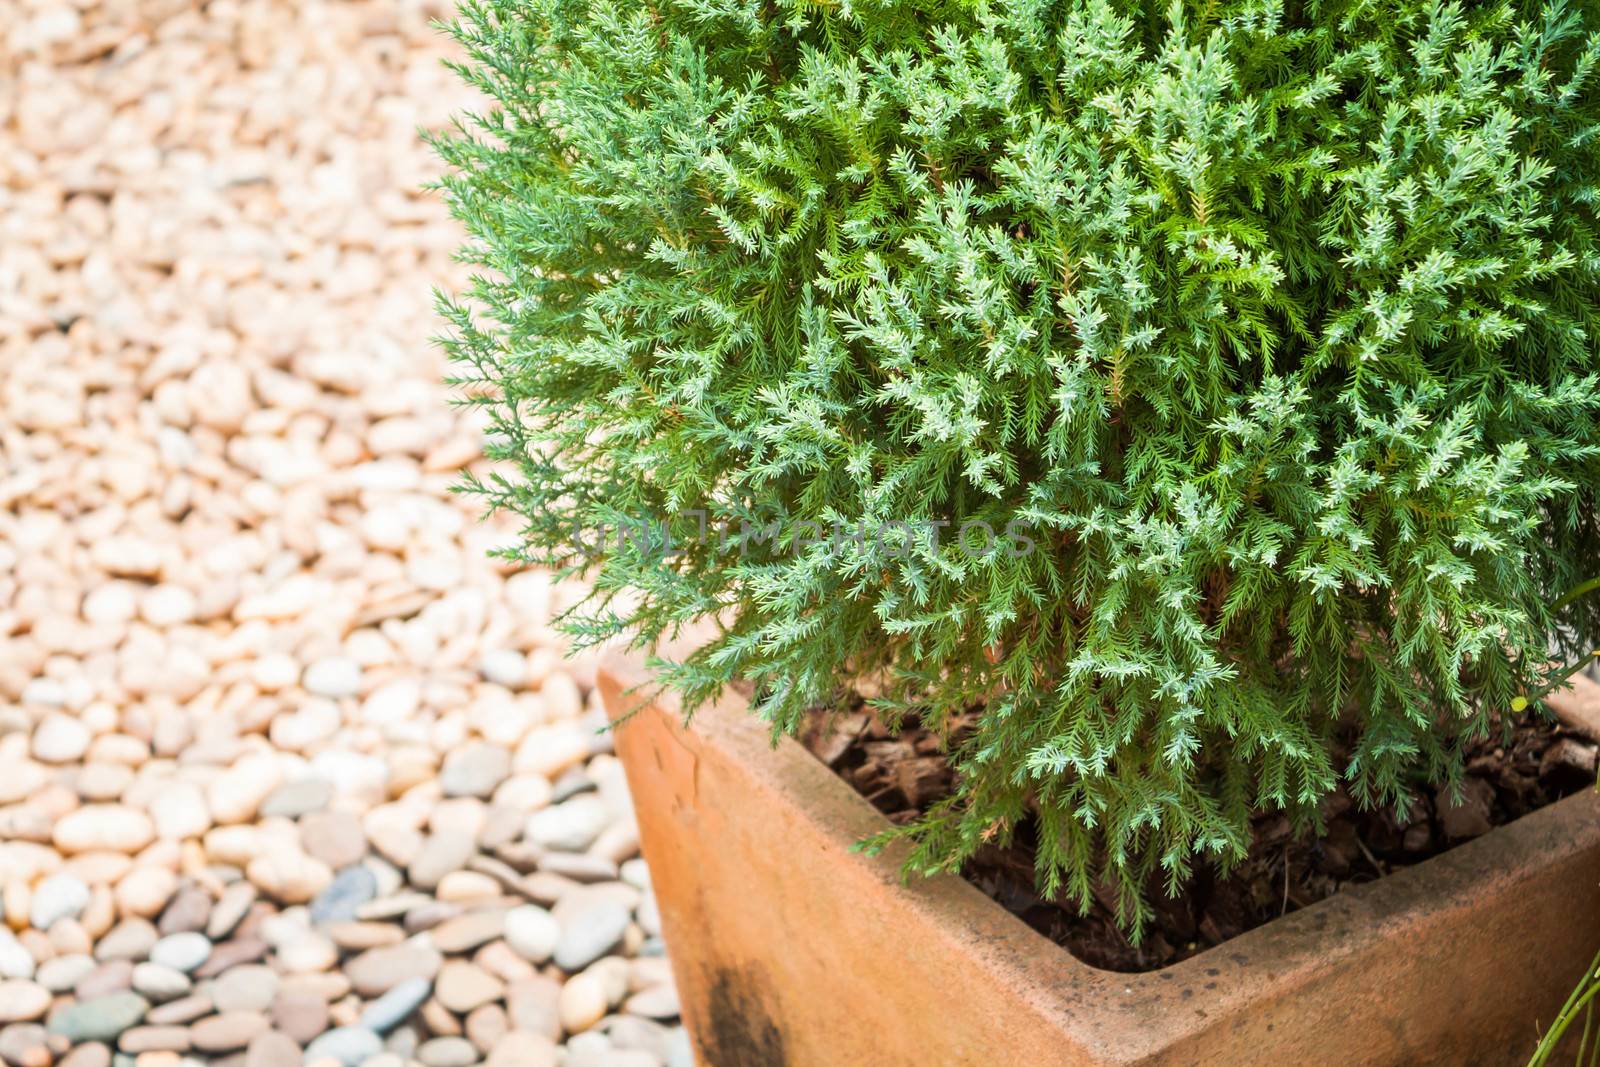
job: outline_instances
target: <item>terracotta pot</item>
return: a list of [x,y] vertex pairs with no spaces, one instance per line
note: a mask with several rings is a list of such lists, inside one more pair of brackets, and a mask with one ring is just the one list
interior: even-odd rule
[[901,880],[898,854],[866,858],[851,846],[887,825],[882,816],[794,741],[771,744],[769,731],[736,696],[698,714],[687,730],[670,696],[641,707],[642,667],[617,658],[601,672],[601,691],[613,719],[633,711],[614,738],[627,770],[688,1027],[703,1067],[1064,1067],[1089,1064],[1236,1065],[1521,1064],[1600,944],[1600,796],[1587,790],[1403,872],[1353,888],[1160,971],[1125,975],[1092,968],[1040,935],[958,877]]

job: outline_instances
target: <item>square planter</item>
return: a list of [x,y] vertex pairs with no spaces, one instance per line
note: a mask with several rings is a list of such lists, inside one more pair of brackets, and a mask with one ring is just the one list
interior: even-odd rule
[[650,677],[636,661],[614,657],[600,673],[602,695],[613,719],[632,713],[614,739],[626,767],[690,1035],[702,1067],[1077,1067],[1081,1065],[1520,1065],[1600,944],[1600,795],[1588,789],[1418,865],[1290,914],[1170,967],[1140,975],[1108,972],[1084,964],[956,876],[903,881],[896,852],[868,858],[851,846],[888,825],[878,812],[794,741],[771,744],[768,728],[734,695],[699,713],[687,730],[670,694],[644,703]]

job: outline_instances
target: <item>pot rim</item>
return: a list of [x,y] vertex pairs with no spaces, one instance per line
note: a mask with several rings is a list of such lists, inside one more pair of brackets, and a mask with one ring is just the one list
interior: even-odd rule
[[[895,898],[896,905],[919,913],[993,979],[1024,995],[1042,1013],[1061,1019],[1109,1062],[1131,1062],[1174,1046],[1269,996],[1282,997],[1401,937],[1420,939],[1441,929],[1451,937],[1466,913],[1489,908],[1545,869],[1581,853],[1600,849],[1600,791],[1585,789],[1412,866],[1354,886],[1161,969],[1145,972],[1118,972],[1094,967],[1038,932],[957,874],[902,877],[903,842],[873,857],[856,851],[854,845],[893,824],[794,739],[779,735],[750,711],[747,699],[732,690],[694,715],[689,730],[672,734],[686,749],[708,740],[728,750],[763,788],[780,795]],[[614,728],[627,729],[626,715],[653,705],[679,725],[685,721],[678,695],[661,687],[638,655],[612,653],[601,666],[625,704],[607,709]],[[1552,707],[1566,701],[1600,702],[1600,686],[1579,677],[1575,689],[1547,698]],[[1196,995],[1192,1011],[1173,1011],[1175,997]]]

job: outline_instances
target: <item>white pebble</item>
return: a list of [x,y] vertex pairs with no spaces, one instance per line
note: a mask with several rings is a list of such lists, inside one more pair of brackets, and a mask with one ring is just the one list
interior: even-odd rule
[[82,759],[92,739],[90,730],[76,718],[62,713],[52,712],[44,717],[35,731],[32,741],[32,752],[35,758],[48,763],[65,763]]
[[361,666],[350,658],[339,656],[328,656],[315,661],[306,668],[301,680],[302,686],[310,693],[330,699],[338,699],[355,696],[359,692],[362,674]]
[[90,889],[81,879],[65,874],[57,874],[45,879],[35,887],[31,904],[29,919],[34,928],[47,931],[56,922],[63,919],[78,918],[90,902]]
[[478,668],[483,678],[490,682],[513,690],[522,688],[527,680],[527,663],[523,655],[515,649],[496,649],[486,653],[479,659]]
[[543,964],[549,960],[561,936],[561,927],[555,918],[544,908],[532,904],[515,907],[506,913],[504,923],[504,934],[506,942],[520,955],[534,964]]

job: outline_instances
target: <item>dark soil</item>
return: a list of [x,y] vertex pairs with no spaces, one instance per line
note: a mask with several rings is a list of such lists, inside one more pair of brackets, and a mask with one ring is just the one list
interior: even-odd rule
[[[1200,863],[1185,895],[1169,900],[1159,888],[1150,894],[1156,912],[1140,945],[1131,944],[1116,925],[1114,899],[1097,900],[1088,914],[1039,898],[1034,891],[1032,826],[1020,826],[1010,847],[985,846],[962,870],[965,878],[1040,932],[1095,967],[1126,972],[1154,970],[1185,959],[1284,914],[1329,897],[1347,885],[1371,881],[1425,859],[1595,783],[1596,746],[1552,722],[1531,719],[1515,726],[1511,744],[1503,747],[1498,729],[1470,751],[1461,804],[1452,804],[1447,792],[1417,797],[1407,818],[1398,820],[1392,810],[1364,811],[1339,791],[1321,805],[1327,833],[1318,838],[1295,835],[1286,816],[1266,813],[1256,819],[1250,856],[1224,878]],[[936,737],[910,725],[895,736],[864,712],[827,715],[818,711],[801,737],[807,748],[895,823],[907,823],[953,791],[955,778]]]

